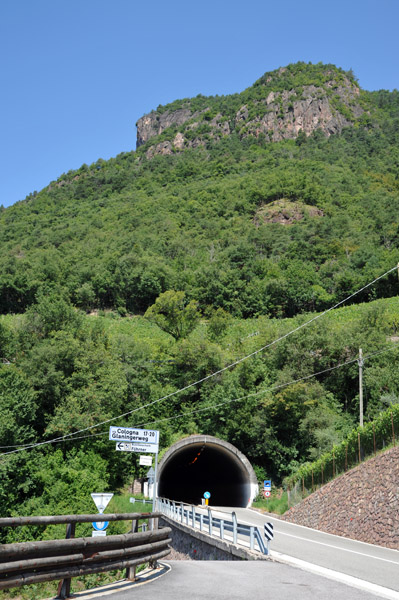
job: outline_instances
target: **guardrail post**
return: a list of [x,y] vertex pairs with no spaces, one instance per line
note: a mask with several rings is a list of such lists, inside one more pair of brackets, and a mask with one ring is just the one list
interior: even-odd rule
[[201,512],[200,515],[200,531],[204,530],[203,529],[203,518],[204,516]]
[[[132,567],[127,567],[126,570],[126,579],[130,580],[131,581],[135,581],[136,577],[136,567],[134,566]],[[138,527],[139,527],[137,518],[132,521],[131,533],[135,533],[138,532]]]
[[254,528],[252,525],[250,528],[250,549],[253,550],[254,550]]
[[192,526],[195,530],[195,507],[193,504],[192,509]]
[[[158,529],[158,522],[159,522],[158,518],[153,518],[149,520],[149,527],[151,531]],[[144,532],[144,529],[143,530]]]
[[[71,578],[62,579],[59,583],[58,588],[58,592],[57,597],[61,599],[65,599],[70,597]],[[68,523],[66,527],[66,539],[71,539],[75,537],[75,531],[76,523]]]
[[182,524],[184,520],[184,514],[183,503],[180,503],[181,519]]
[[237,516],[235,512],[232,512],[233,531],[233,543],[236,544],[237,544]]
[[220,537],[223,541],[224,539],[224,520],[221,520],[220,523]]
[[211,509],[208,508],[209,527],[209,535],[213,536],[212,535],[212,516]]

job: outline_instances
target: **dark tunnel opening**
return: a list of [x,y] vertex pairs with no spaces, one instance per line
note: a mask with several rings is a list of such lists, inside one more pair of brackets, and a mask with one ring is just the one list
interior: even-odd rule
[[245,507],[249,504],[251,497],[251,483],[248,471],[237,456],[221,445],[197,442],[190,444],[176,450],[166,461],[160,470],[158,485],[158,496],[191,504],[201,504],[204,492],[208,491],[211,495],[209,504],[215,506],[230,506]]

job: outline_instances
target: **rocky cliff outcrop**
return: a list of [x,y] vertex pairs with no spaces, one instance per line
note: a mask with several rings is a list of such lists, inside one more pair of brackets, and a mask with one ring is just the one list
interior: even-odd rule
[[288,511],[281,519],[330,533],[399,550],[399,447],[396,447],[362,464],[325,485]]
[[[264,103],[265,114],[252,120],[246,118],[247,110],[246,106],[241,107],[236,116],[236,125],[243,125],[242,132],[247,135],[252,134],[256,136],[263,132],[272,141],[276,142],[285,139],[296,138],[301,130],[308,136],[315,130],[319,129],[327,136],[341,132],[343,127],[351,125],[354,119],[362,114],[363,110],[354,101],[359,92],[358,88],[353,88],[347,80],[344,85],[336,86],[333,96],[329,96],[325,90],[312,85],[304,87],[300,98],[294,90],[278,93],[270,92]],[[341,110],[350,106],[354,109],[346,116],[333,107],[333,99],[341,104]],[[331,81],[329,87],[333,88],[335,84]]]
[[[242,138],[251,135],[257,137],[263,135],[267,141],[276,142],[286,139],[294,139],[301,135],[309,136],[316,130],[320,130],[325,136],[340,133],[344,127],[352,125],[365,111],[360,100],[360,90],[352,78],[337,69],[326,68],[322,71],[319,67],[301,71],[301,78],[296,77],[295,70],[280,69],[264,77],[242,93],[227,97],[201,97],[190,100],[179,101],[143,116],[137,123],[137,147],[148,144],[147,156],[151,157],[155,154],[168,154],[188,148],[193,148],[235,132]],[[304,80],[303,72],[307,72],[307,85],[298,85]],[[315,79],[312,83],[312,73]]]

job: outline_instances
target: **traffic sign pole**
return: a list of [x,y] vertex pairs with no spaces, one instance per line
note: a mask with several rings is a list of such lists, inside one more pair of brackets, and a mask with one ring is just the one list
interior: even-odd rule
[[155,473],[154,475],[153,494],[153,498],[152,511],[155,512],[155,508],[157,492],[157,486],[158,480],[157,482],[158,462],[158,452],[156,452],[155,457],[155,465],[154,469]]
[[159,437],[159,430],[147,430],[135,428],[111,426],[109,432],[109,440],[116,442],[116,451],[126,451],[142,453],[148,453],[155,454],[155,468],[153,488],[153,494],[152,511],[155,512],[155,509],[157,496],[158,476],[157,477],[158,467]]

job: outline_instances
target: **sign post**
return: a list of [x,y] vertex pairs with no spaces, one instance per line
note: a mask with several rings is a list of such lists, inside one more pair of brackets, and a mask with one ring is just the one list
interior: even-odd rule
[[267,553],[270,554],[270,542],[274,537],[274,527],[272,523],[265,523],[264,526],[264,534],[267,541]]
[[208,505],[209,498],[211,497],[211,493],[208,491],[206,491],[203,495],[205,499],[205,504]]
[[271,494],[271,480],[264,480],[263,494],[264,496],[267,500],[270,498]]
[[[155,454],[154,480],[153,483],[153,498],[152,511],[155,512],[155,508],[157,493],[157,474],[158,462],[159,440],[159,430],[150,430],[126,427],[121,427],[111,426],[109,432],[109,440],[116,442],[116,451],[125,451],[141,453],[151,453]],[[140,464],[145,464],[146,461],[141,460],[145,457],[140,457]],[[153,464],[152,461],[148,464]]]
[[154,479],[153,488],[153,498],[152,511],[155,512],[155,506],[157,494],[157,480],[158,460],[158,452],[156,452],[155,457]]

